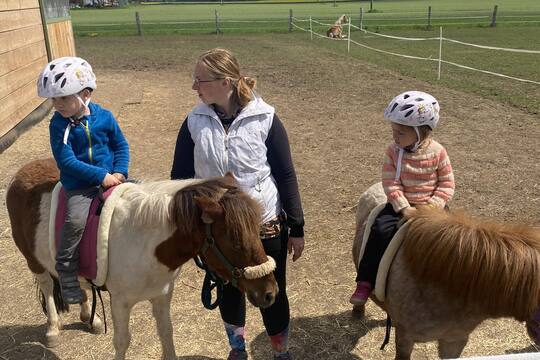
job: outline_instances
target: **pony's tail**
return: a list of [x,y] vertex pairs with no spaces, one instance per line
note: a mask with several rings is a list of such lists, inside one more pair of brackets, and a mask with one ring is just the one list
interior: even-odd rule
[[[53,281],[53,297],[56,309],[58,313],[69,312],[69,304],[65,303],[61,295],[60,283],[58,279],[50,274]],[[42,310],[45,315],[49,315],[47,313],[46,302],[44,294],[39,285],[39,283],[36,278],[34,281],[36,286],[36,293],[42,306]]]

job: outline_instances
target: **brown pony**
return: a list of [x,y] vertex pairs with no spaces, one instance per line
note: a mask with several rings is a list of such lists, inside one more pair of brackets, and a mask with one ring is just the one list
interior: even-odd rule
[[[468,340],[470,334],[485,318],[512,317],[520,321],[527,321],[528,332],[536,343],[540,344],[538,313],[540,298],[540,229],[523,225],[506,225],[489,220],[474,219],[466,213],[423,209],[411,220],[405,238],[393,261],[388,274],[385,301],[380,303],[373,295],[372,300],[388,313],[396,330],[396,359],[410,359],[415,342],[438,341],[440,358],[459,357]],[[366,218],[370,210],[386,200],[379,182],[361,196],[357,210],[357,230],[353,248],[353,256],[356,267]],[[363,315],[364,305],[353,310]]]
[[348,17],[344,14],[343,13],[336,21],[333,26],[330,27],[327,31],[326,35],[330,38],[339,38],[337,39],[345,38],[346,36],[342,34],[343,29],[342,28],[342,24],[347,24],[349,21]]
[[[124,359],[130,341],[129,322],[131,309],[139,301],[147,300],[151,302],[163,351],[163,359],[176,360],[170,315],[170,304],[175,280],[185,262],[199,254],[211,269],[225,279],[236,283],[239,289],[245,292],[252,305],[263,308],[272,305],[277,293],[277,284],[272,273],[276,263],[265,254],[259,235],[260,210],[258,204],[240,189],[237,182],[230,176],[207,180],[164,181],[120,185],[107,200],[101,214],[102,220],[105,212],[111,214],[108,235],[108,270],[104,284],[110,293],[114,332],[115,360]],[[59,335],[58,310],[66,309],[59,302],[55,261],[49,249],[49,228],[51,192],[60,177],[54,160],[48,159],[31,162],[18,171],[7,191],[6,201],[11,223],[13,239],[26,260],[39,285],[48,319],[46,337],[48,347],[57,344]],[[81,305],[81,320],[88,323],[90,318],[89,304],[86,300]],[[91,325],[97,332],[101,332],[101,320],[96,317]],[[217,255],[215,246],[209,246],[213,240],[223,255]]]

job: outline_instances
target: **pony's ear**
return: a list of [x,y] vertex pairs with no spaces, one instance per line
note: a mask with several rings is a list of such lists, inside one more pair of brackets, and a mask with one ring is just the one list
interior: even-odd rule
[[196,204],[202,212],[201,218],[205,224],[211,224],[217,219],[222,217],[224,211],[222,207],[218,203],[207,197],[195,196],[194,200]]
[[226,178],[228,178],[234,180],[236,179],[234,177],[232,173],[233,172],[227,171],[224,176]]

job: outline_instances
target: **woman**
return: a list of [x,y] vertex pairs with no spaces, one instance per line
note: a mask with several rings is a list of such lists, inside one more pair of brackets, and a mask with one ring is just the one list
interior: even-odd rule
[[[279,287],[279,293],[271,307],[261,310],[262,318],[274,352],[274,359],[292,359],[288,349],[288,336],[290,315],[288,298],[286,292],[286,265],[287,251],[293,254],[293,262],[300,258],[304,247],[303,214],[296,176],[291,157],[287,134],[273,107],[267,104],[254,92],[255,80],[241,75],[238,61],[230,51],[223,49],[212,49],[201,55],[196,64],[192,89],[196,91],[201,101],[188,115],[181,127],[177,140],[171,175],[171,179],[204,178],[224,175],[227,171],[231,172],[246,192],[262,204],[261,237],[266,253],[276,260],[275,276]],[[245,299],[243,294],[231,285],[227,285],[224,290],[220,310],[231,348],[228,359],[248,359],[245,344]]]

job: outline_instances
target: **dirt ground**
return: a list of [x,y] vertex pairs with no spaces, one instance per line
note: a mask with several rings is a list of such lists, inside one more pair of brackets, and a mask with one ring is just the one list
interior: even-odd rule
[[[447,147],[455,171],[457,186],[453,207],[465,208],[476,215],[487,215],[506,220],[540,224],[540,181],[539,118],[503,104],[418,81],[320,48],[298,37],[283,35],[263,35],[246,37],[191,37],[78,39],[78,54],[88,59],[95,66],[99,86],[93,99],[113,111],[130,143],[132,154],[131,177],[148,179],[168,179],[177,132],[186,114],[197,102],[196,94],[191,90],[193,60],[204,50],[216,46],[228,47],[237,53],[245,73],[257,77],[260,94],[276,108],[287,129],[301,189],[306,219],[306,249],[303,257],[288,267],[288,288],[292,315],[290,348],[296,359],[392,359],[395,353],[393,336],[385,352],[378,349],[384,337],[385,314],[369,303],[366,320],[352,319],[348,298],[353,289],[355,272],[350,255],[354,230],[354,207],[360,194],[378,179],[383,150],[392,137],[381,115],[391,97],[407,89],[418,89],[432,93],[441,103],[442,120],[435,137]],[[0,156],[0,302],[0,359],[109,359],[113,356],[112,333],[97,336],[90,333],[79,323],[76,308],[63,317],[64,329],[59,347],[48,349],[43,346],[46,320],[38,305],[31,274],[12,241],[4,198],[5,189],[16,170],[27,161],[50,156],[48,141],[48,120],[44,120],[25,134]],[[218,312],[205,310],[199,300],[202,275],[190,262],[177,280],[172,307],[176,349],[180,359],[202,360],[226,358],[228,346]],[[472,335],[463,356],[500,354],[537,351],[526,335],[524,325],[511,319],[485,321]],[[128,353],[129,359],[159,359],[161,351],[149,305],[143,302],[135,307],[131,320],[132,340]],[[257,310],[249,306],[248,325],[249,352],[254,359],[270,359],[272,354]],[[415,347],[413,359],[434,359],[437,355],[435,344],[422,344]],[[107,303],[106,310],[110,329],[112,321]]]

